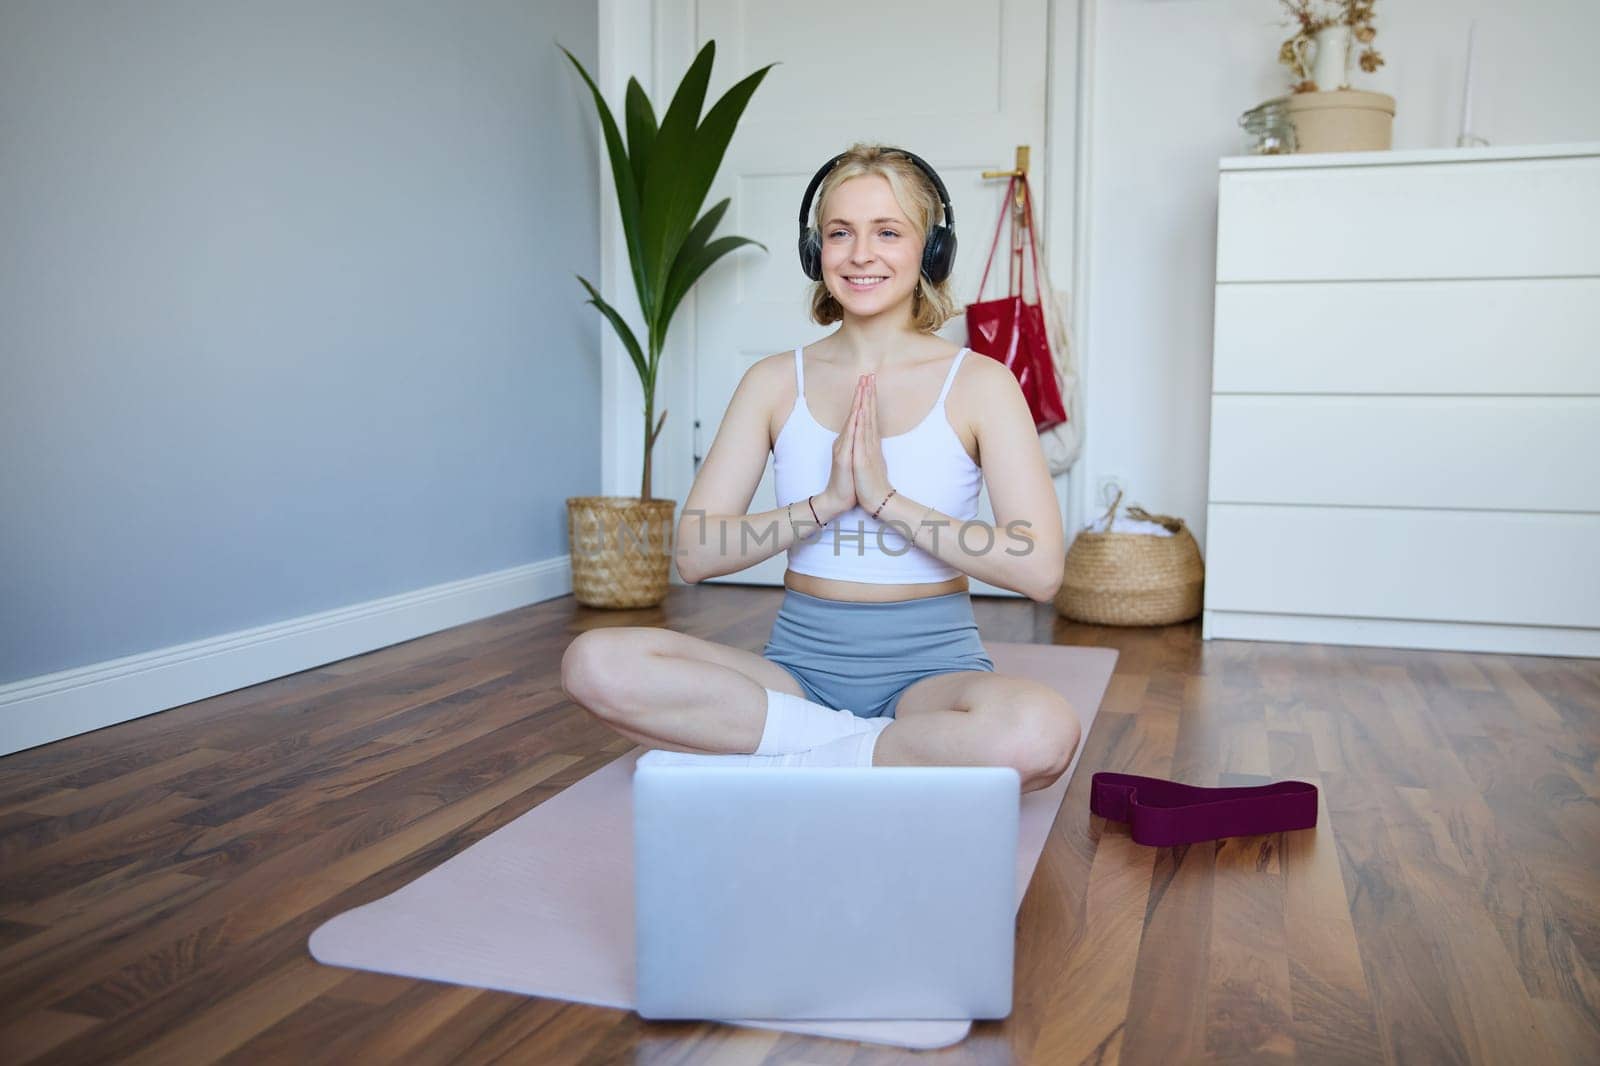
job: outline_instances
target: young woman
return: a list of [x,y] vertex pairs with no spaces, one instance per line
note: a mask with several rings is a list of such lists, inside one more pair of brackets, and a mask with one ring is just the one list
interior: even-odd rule
[[[676,546],[679,572],[687,582],[738,571],[786,549],[785,597],[762,655],[658,627],[590,629],[574,640],[562,659],[564,691],[615,731],[682,761],[714,760],[777,765],[1009,765],[1019,772],[1024,792],[1049,786],[1065,771],[1082,732],[1075,710],[1052,687],[997,673],[977,634],[968,588],[968,575],[1049,603],[1060,583],[1065,549],[1058,505],[1027,403],[1013,374],[999,362],[948,342],[934,333],[959,310],[947,280],[955,251],[948,197],[936,174],[911,152],[859,143],[819,170],[801,210],[801,260],[812,279],[811,318],[839,329],[816,343],[761,359],[742,377],[685,503]],[[770,449],[774,457],[777,509],[747,515]],[[980,476],[987,485],[997,525],[974,521]]]

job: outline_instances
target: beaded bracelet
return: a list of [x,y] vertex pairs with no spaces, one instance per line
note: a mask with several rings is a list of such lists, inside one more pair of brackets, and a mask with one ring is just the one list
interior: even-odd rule
[[871,518],[876,519],[881,511],[891,497],[898,491],[892,488],[890,492],[878,506],[878,508],[872,513]]
[[804,540],[809,534],[803,535],[798,532],[798,528],[793,521],[792,512],[793,500],[786,507],[789,522],[791,526],[791,529],[795,531],[796,540]]

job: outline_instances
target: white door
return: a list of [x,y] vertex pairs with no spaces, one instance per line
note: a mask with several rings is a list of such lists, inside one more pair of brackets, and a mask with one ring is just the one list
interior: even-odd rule
[[[953,279],[960,301],[973,301],[1007,182],[981,178],[982,171],[1011,169],[1019,144],[1031,146],[1030,180],[1036,190],[1045,187],[1048,24],[1047,0],[1018,0],[1001,4],[938,0],[871,4],[825,0],[805,5],[702,0],[683,13],[695,23],[691,51],[666,68],[681,71],[708,39],[718,48],[706,108],[741,77],[777,60],[751,99],[705,204],[733,198],[718,232],[760,240],[770,251],[742,247],[703,276],[684,308],[691,320],[696,471],[738,382],[756,359],[816,340],[838,328],[815,326],[806,313],[807,280],[796,257],[797,216],[806,185],[819,166],[857,140],[900,145],[922,157],[939,172],[950,193],[959,244]],[[742,584],[781,585],[787,554],[779,553],[748,569],[711,580]],[[771,457],[750,508],[756,513],[775,507]],[[965,316],[957,316],[940,333],[959,345],[967,342]],[[987,295],[1006,282],[1004,234]],[[1018,595],[972,578],[972,593]],[[979,499],[979,519],[995,521],[985,487]]]

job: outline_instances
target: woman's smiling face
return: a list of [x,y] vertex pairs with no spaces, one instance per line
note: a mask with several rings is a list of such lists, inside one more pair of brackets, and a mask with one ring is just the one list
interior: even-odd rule
[[921,232],[911,225],[886,179],[878,175],[865,175],[847,180],[830,192],[821,212],[822,266],[826,287],[844,307],[857,314],[874,314],[913,298],[920,274],[924,241]]

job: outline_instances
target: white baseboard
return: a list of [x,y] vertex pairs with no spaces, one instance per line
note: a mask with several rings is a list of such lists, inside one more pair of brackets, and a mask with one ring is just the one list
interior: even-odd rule
[[542,601],[571,593],[570,555],[562,556],[355,605],[11,683],[0,687],[0,756],[316,667]]
[[1298,643],[1585,658],[1600,658],[1600,630],[1583,628],[1256,613],[1214,610],[1205,610],[1202,619],[1202,638]]

